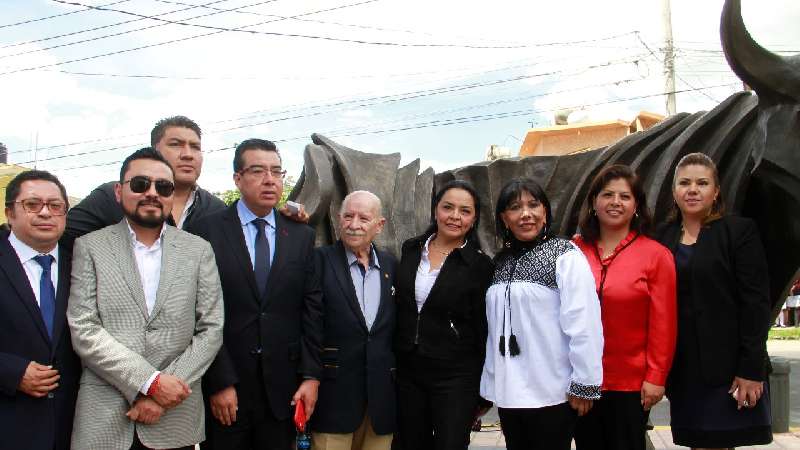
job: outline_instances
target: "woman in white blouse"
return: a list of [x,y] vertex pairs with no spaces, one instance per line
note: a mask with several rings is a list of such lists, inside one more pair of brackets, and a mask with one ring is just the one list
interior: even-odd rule
[[397,447],[406,450],[467,450],[470,428],[478,403],[478,394],[487,330],[485,310],[485,293],[493,272],[490,258],[480,250],[476,232],[480,211],[480,199],[471,184],[457,180],[446,183],[434,198],[431,225],[426,232],[405,242],[396,275],[397,328],[395,334],[398,371],[398,420]]
[[494,276],[486,295],[486,310],[488,322],[488,337],[480,390],[481,396],[497,405],[508,450],[539,449],[554,450],[569,449],[577,417],[586,413],[600,396],[603,342],[600,310],[593,275],[583,254],[571,241],[554,236],[549,227],[552,221],[550,204],[542,188],[533,180],[522,178],[509,181],[500,192],[496,208],[497,228],[502,236],[504,247],[496,257]]

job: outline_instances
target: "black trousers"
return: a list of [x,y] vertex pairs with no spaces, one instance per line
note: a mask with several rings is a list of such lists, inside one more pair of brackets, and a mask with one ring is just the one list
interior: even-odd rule
[[539,408],[498,408],[502,429],[508,450],[569,450],[571,446],[577,415],[568,402],[557,405]]
[[480,369],[477,363],[469,363],[437,360],[413,354],[398,355],[398,429],[393,449],[406,450],[464,450],[468,447],[470,430],[479,397]]
[[[229,426],[224,426],[209,412],[206,417],[206,441],[200,445],[202,450],[292,450],[294,445],[295,431],[292,419],[279,420],[275,417],[270,408],[266,393],[262,387],[258,401],[248,402],[251,406],[247,407],[240,407],[237,413],[237,421]],[[207,407],[207,412],[211,409]]]
[[575,436],[576,449],[581,450],[646,450],[646,426],[650,411],[644,411],[641,405],[641,394],[637,392],[603,391],[601,399],[595,402],[588,414],[578,419]]
[[[130,450],[149,450],[149,448],[143,445],[140,440],[137,433],[135,431],[134,436],[134,440]],[[169,450],[194,450],[194,445],[172,449]]]

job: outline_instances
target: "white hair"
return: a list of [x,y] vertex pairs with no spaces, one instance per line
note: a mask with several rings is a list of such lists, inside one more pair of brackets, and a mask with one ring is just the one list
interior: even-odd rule
[[369,191],[363,190],[357,190],[350,193],[343,199],[340,210],[339,215],[341,216],[346,209],[347,203],[353,198],[357,196],[366,196],[372,201],[373,205],[373,210],[376,214],[376,217],[383,217],[382,212],[382,203],[379,197],[373,193]]

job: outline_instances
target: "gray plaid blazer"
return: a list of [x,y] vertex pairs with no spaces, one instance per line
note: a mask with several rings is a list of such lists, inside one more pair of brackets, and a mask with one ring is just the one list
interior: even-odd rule
[[[204,440],[204,411],[200,379],[213,360],[222,342],[223,306],[219,277],[212,248],[206,241],[168,225],[162,239],[162,263],[156,301],[152,313],[148,317],[142,284],[134,258],[132,243],[127,223],[124,219],[120,222],[76,239],[73,256],[72,282],[67,313],[73,344],[84,366],[77,402],[71,445],[76,450],[130,450],[135,430],[144,445],[151,448],[172,448],[192,445]],[[157,424],[145,425],[132,422],[125,415],[144,384],[156,369],[177,376],[191,385],[192,394],[179,405],[166,411]]]

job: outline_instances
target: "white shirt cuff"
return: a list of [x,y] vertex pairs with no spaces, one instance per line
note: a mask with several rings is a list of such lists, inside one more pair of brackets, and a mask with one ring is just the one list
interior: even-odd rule
[[142,386],[140,390],[140,391],[143,395],[147,395],[149,389],[153,382],[160,373],[160,371],[155,371]]

